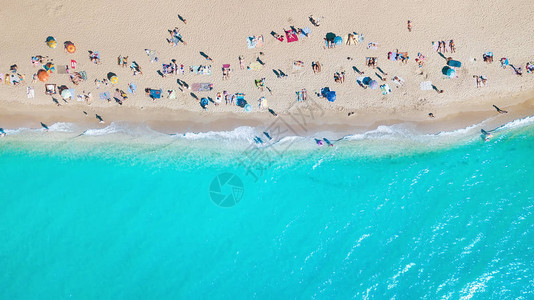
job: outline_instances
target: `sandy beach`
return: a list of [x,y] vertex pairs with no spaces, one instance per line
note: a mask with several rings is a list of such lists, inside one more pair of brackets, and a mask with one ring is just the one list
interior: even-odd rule
[[[398,1],[393,5],[387,1],[370,1],[356,4],[352,1],[338,1],[332,6],[320,1],[273,1],[268,4],[257,2],[244,3],[231,0],[222,2],[198,1],[189,3],[165,1],[156,3],[117,1],[113,2],[49,1],[7,3],[0,11],[0,22],[4,39],[0,47],[0,73],[11,75],[10,66],[17,64],[16,74],[24,75],[25,79],[20,85],[0,84],[0,128],[39,127],[39,123],[71,122],[90,127],[102,127],[112,122],[144,123],[162,132],[174,132],[230,130],[239,126],[264,126],[276,118],[288,118],[312,103],[322,114],[310,121],[309,132],[350,132],[399,123],[410,123],[428,133],[461,128],[496,115],[494,104],[510,112],[499,120],[532,115],[534,76],[525,69],[525,64],[534,59],[534,4],[527,0],[510,3],[489,0],[470,3],[454,0],[445,4],[440,1]],[[206,110],[200,106],[200,98],[216,99],[217,93],[224,91],[230,94],[243,93],[253,111],[247,112],[240,106],[209,103]],[[91,94],[90,100],[61,99],[61,95],[45,95],[45,83],[74,88],[76,94]],[[31,57],[41,55],[57,67],[46,82],[31,80],[42,65],[32,65]],[[137,91],[120,104],[98,98],[101,92],[127,91],[129,83],[135,83]],[[380,89],[361,88],[356,77],[368,77],[391,88],[391,93],[383,95]],[[85,71],[88,79],[78,85],[73,84],[63,69],[76,60],[76,68],[69,73]],[[157,73],[173,59],[185,68],[185,73],[163,77]],[[299,34],[299,41],[288,43],[284,31],[292,28],[310,29],[309,38]],[[447,78],[442,72],[449,56],[463,65],[456,69],[456,78]],[[454,40],[456,51],[439,53],[433,49],[432,42]],[[213,83],[212,91],[198,92],[180,86],[177,80],[190,86],[196,83]],[[333,32],[344,41],[333,49],[326,49],[324,37]],[[315,95],[325,86],[338,93],[334,103]],[[211,75],[190,74],[188,66],[211,65]],[[410,55],[406,63],[388,60],[388,53],[398,51]],[[247,37],[263,35],[263,47],[247,48]],[[96,86],[95,81],[104,79],[111,72],[117,75],[119,83]],[[240,69],[238,56],[243,56],[245,66],[258,61],[264,65],[258,70]],[[172,45],[167,42],[176,26],[185,44]],[[153,100],[143,93],[146,88],[162,90],[162,98]],[[363,34],[363,41],[347,46],[347,33]],[[270,108],[279,115],[275,117],[264,107],[259,109],[257,100],[264,96]],[[88,51],[99,51],[101,64],[90,62]],[[67,53],[63,48],[65,40],[76,44],[76,53]],[[377,69],[366,66],[366,57],[378,57]],[[420,90],[420,83],[430,80],[437,90]],[[133,75],[129,65],[136,61],[144,74]],[[298,103],[296,92],[306,88],[308,99]],[[55,49],[48,47],[44,40],[52,35],[58,43]],[[333,81],[335,72],[345,72],[344,84]],[[486,85],[478,88],[473,75],[487,78]],[[495,54],[492,64],[482,61],[485,51]],[[126,67],[117,66],[118,56],[129,57]],[[230,78],[223,79],[223,64],[230,64]],[[421,68],[415,60],[420,52],[427,58]],[[145,49],[154,50],[159,61],[152,62]],[[311,64],[320,61],[322,72],[315,74]],[[263,91],[255,86],[255,80],[263,79],[266,87]],[[27,86],[34,88],[35,98],[27,98]],[[405,82],[401,87],[392,81],[395,75]],[[511,64],[503,69],[499,60],[504,57]],[[309,19],[310,14],[321,22],[315,27]],[[176,99],[167,98],[169,89],[176,91]],[[281,42],[271,35],[273,31],[285,37]],[[522,68],[522,76],[516,75],[512,66]],[[23,22],[19,21],[22,12],[29,17]],[[368,49],[369,43],[377,43],[377,49]],[[302,67],[294,67],[294,61],[303,62]],[[407,30],[407,20],[411,21],[412,31]],[[106,123],[98,124],[97,113]],[[280,71],[288,76],[278,78]],[[427,116],[431,112],[436,116],[432,119]]]

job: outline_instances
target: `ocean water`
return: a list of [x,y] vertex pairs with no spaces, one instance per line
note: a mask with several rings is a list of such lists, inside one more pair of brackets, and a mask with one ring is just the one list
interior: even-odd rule
[[125,299],[178,298],[225,299],[302,299],[370,299],[534,299],[534,119],[528,118],[504,125],[493,132],[493,138],[486,142],[479,136],[481,124],[461,130],[433,135],[419,135],[395,125],[333,141],[334,147],[318,147],[313,139],[287,136],[272,142],[263,136],[264,144],[252,142],[253,136],[262,134],[251,128],[240,128],[233,131],[169,136],[155,133],[147,128],[131,128],[118,124],[77,134],[73,124],[54,124],[47,133],[33,128],[10,131],[0,142],[0,299],[89,299],[102,298]]

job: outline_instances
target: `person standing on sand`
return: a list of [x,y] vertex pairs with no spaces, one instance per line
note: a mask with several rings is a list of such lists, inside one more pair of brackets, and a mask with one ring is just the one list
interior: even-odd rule
[[245,69],[245,65],[243,56],[241,55],[237,58],[239,59],[240,69],[243,69],[241,70]]
[[410,33],[412,30],[412,23],[409,19],[407,22],[407,28]]
[[498,107],[495,105],[492,106],[496,109],[498,113],[503,114],[508,113],[508,111],[503,110]]

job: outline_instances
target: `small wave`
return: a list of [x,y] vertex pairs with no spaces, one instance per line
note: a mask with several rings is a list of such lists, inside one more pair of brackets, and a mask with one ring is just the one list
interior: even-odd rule
[[48,127],[48,130],[52,132],[73,132],[76,127],[75,124],[71,123],[57,122],[59,123],[55,123]]
[[524,118],[515,120],[501,126],[499,129],[509,129],[521,127],[529,125],[534,124],[534,116],[530,116]]
[[228,140],[252,140],[258,134],[258,130],[252,127],[245,126],[241,126],[231,131],[217,131],[201,132],[197,133],[189,132],[179,136],[186,139],[194,140],[205,139]]

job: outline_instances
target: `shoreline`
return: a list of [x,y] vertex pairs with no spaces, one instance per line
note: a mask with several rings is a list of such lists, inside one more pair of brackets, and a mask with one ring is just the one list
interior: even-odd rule
[[[83,130],[104,128],[113,122],[136,126],[145,125],[153,130],[166,134],[177,134],[230,131],[243,126],[247,126],[255,128],[276,130],[276,125],[294,134],[289,135],[306,137],[323,136],[335,139],[352,134],[364,133],[376,129],[381,126],[403,125],[421,134],[434,134],[462,129],[486,121],[488,128],[492,129],[511,121],[534,115],[534,90],[510,96],[502,97],[462,106],[460,111],[458,105],[451,105],[443,107],[428,108],[424,111],[390,112],[355,110],[353,116],[347,116],[347,112],[322,110],[312,106],[304,106],[285,113],[279,113],[276,117],[268,113],[252,113],[248,114],[199,112],[162,108],[146,108],[124,107],[103,108],[77,104],[64,105],[59,108],[52,105],[40,105],[17,103],[11,103],[0,111],[0,128],[11,130],[22,128],[41,128],[40,121],[49,126],[55,123],[73,123]],[[494,103],[509,113],[503,114],[497,113],[490,103]],[[97,114],[103,117],[105,123],[99,123],[96,118]],[[433,111],[436,118],[429,118],[427,111]]]

